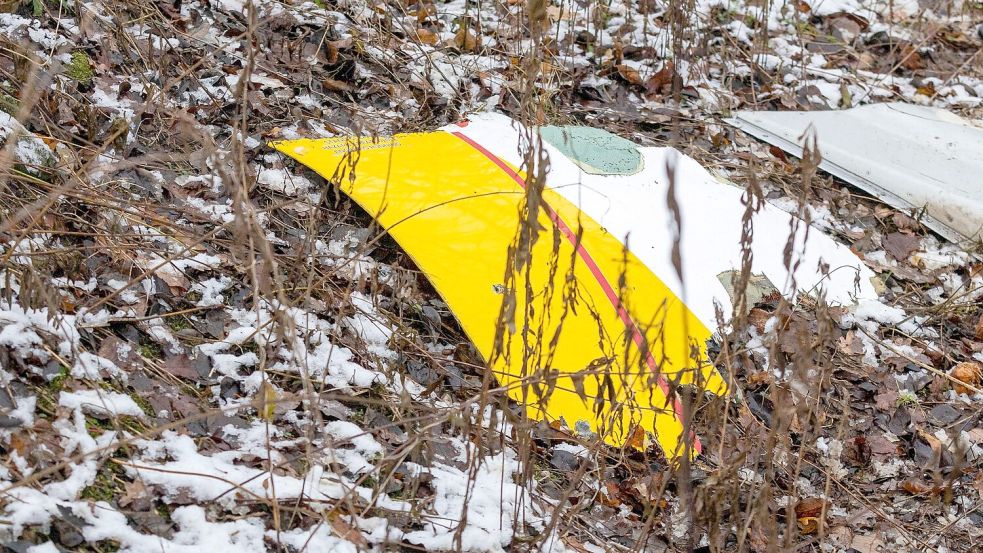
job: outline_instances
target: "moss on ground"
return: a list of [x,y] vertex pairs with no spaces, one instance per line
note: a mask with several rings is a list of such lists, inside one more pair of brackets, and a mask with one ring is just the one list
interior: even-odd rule
[[125,471],[121,465],[111,461],[103,463],[98,471],[95,480],[91,485],[84,488],[80,494],[80,498],[93,501],[103,501],[110,502],[115,498],[122,497],[125,493]]
[[163,358],[163,350],[160,345],[152,342],[148,342],[140,345],[139,350],[140,355],[149,360],[157,360]]
[[70,371],[67,366],[61,365],[59,373],[46,384],[35,388],[37,395],[37,407],[38,411],[44,414],[52,414],[57,406],[59,393],[63,390],[66,382],[70,375]]
[[65,75],[71,79],[84,84],[88,84],[92,81],[94,74],[93,68],[87,55],[81,51],[77,51],[72,53],[70,62],[65,66]]

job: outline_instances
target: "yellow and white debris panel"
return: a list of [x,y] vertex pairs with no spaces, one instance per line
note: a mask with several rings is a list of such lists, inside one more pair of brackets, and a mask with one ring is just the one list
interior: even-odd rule
[[[640,147],[615,135],[586,127],[545,127],[531,131],[500,115],[480,115],[433,132],[402,134],[380,139],[345,137],[280,141],[272,146],[333,182],[364,209],[399,243],[437,290],[509,395],[534,418],[558,421],[577,431],[598,433],[609,445],[658,446],[671,458],[700,451],[699,439],[683,440],[685,415],[674,390],[679,385],[692,385],[713,394],[724,394],[729,386],[707,359],[706,345],[717,326],[716,309],[729,316],[733,308],[723,275],[741,268],[742,190],[714,178],[698,163],[672,149]],[[801,223],[794,242],[799,266],[791,275],[783,259],[792,216],[767,205],[754,216],[753,273],[763,276],[787,297],[824,290],[827,301],[846,304],[874,294],[868,269],[847,249],[819,232],[807,233]],[[531,179],[525,169],[531,145],[541,143],[542,158]],[[673,263],[673,247],[678,244],[678,265]]]

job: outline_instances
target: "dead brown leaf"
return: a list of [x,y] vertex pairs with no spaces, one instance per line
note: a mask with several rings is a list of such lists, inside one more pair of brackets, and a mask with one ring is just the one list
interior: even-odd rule
[[957,393],[973,394],[972,388],[978,388],[983,377],[983,366],[975,362],[962,362],[953,367],[950,371],[949,375],[960,383],[952,382],[953,388]]
[[855,466],[866,466],[870,463],[872,455],[872,450],[866,437],[862,435],[858,435],[849,443],[846,449],[845,454],[848,460]]
[[925,84],[916,88],[915,92],[918,94],[931,97],[935,95],[936,91],[934,84],[935,83],[929,82]]
[[[942,442],[930,433],[919,427],[915,427],[915,433],[917,440],[915,444],[916,461],[924,467],[937,467],[941,462],[944,449]],[[925,450],[926,445],[930,450]]]
[[850,547],[860,553],[881,553],[881,548],[886,544],[880,537],[875,534],[871,535],[857,535],[855,534],[851,543]]
[[15,452],[22,457],[25,457],[27,453],[29,445],[32,442],[26,432],[20,431],[22,432],[15,432],[11,434],[9,441],[8,449]]
[[415,15],[418,22],[422,24],[430,18],[436,16],[438,12],[435,6],[432,2],[422,2],[416,5],[417,7]]
[[348,92],[352,90],[352,87],[348,84],[342,81],[330,78],[322,79],[321,83],[324,90],[332,92]]
[[895,212],[892,217],[892,220],[899,230],[915,230],[919,229],[919,224],[915,219],[901,212]]
[[939,488],[929,484],[919,479],[913,478],[908,478],[902,482],[899,486],[901,489],[912,495],[925,496],[935,495],[939,493]]
[[641,426],[636,425],[632,429],[627,443],[632,447],[639,450],[644,450],[646,433]]
[[824,515],[824,511],[828,513],[829,507],[828,502],[822,498],[814,497],[802,498],[795,506],[795,513],[799,529],[802,534],[811,534],[817,532],[820,524],[820,519]]
[[767,371],[761,371],[750,374],[747,378],[748,383],[747,386],[749,389],[753,389],[763,385],[769,385],[774,383],[775,378],[773,374]]
[[332,529],[337,536],[352,543],[362,549],[368,549],[368,543],[366,539],[358,529],[354,527],[339,516],[330,517]]
[[166,357],[162,364],[162,368],[172,375],[181,378],[192,380],[198,379],[199,375],[188,355],[184,354],[172,355]]
[[619,507],[622,503],[620,496],[621,492],[620,487],[618,482],[613,480],[606,480],[604,483],[604,487],[601,491],[600,498],[601,503],[610,507]]
[[661,69],[647,80],[645,84],[646,91],[650,94],[661,94],[665,95],[670,93],[672,84],[677,75],[675,71],[673,62],[667,60]]
[[155,4],[162,14],[169,18],[171,20],[176,22],[182,20],[183,18],[180,11],[180,4],[169,1],[162,1],[158,0]]
[[899,232],[894,232],[883,237],[882,244],[885,250],[895,259],[899,261],[904,261],[915,251],[920,248],[921,239],[917,236]]
[[856,37],[860,35],[862,29],[859,23],[849,18],[836,16],[828,23],[834,37],[845,43],[852,43]]
[[258,413],[261,419],[268,421],[272,421],[274,417],[276,405],[279,398],[279,394],[273,386],[266,381],[263,381],[257,394],[256,401]]
[[626,64],[618,64],[616,69],[623,80],[629,84],[635,86],[642,86],[642,80],[638,71]]
[[924,69],[926,66],[926,62],[916,48],[912,44],[907,44],[901,47],[899,64],[904,68],[912,71]]
[[438,39],[437,35],[428,29],[424,28],[418,28],[416,31],[417,38],[421,43],[433,46],[437,45]]
[[780,148],[771,144],[768,149],[769,153],[784,163],[790,163],[787,154]]
[[883,459],[893,457],[898,455],[898,448],[897,444],[887,439],[883,434],[877,433],[873,433],[868,437],[867,442],[872,457]]
[[151,508],[152,502],[149,496],[148,491],[142,480],[137,480],[124,484],[124,494],[119,500],[119,505],[125,508],[129,508],[135,511],[146,511]]
[[752,308],[748,314],[748,322],[753,325],[760,334],[764,334],[767,321],[773,316],[773,314],[760,308]]
[[852,356],[855,355],[860,355],[864,353],[864,347],[862,341],[857,336],[854,330],[850,330],[846,335],[838,339],[838,348],[841,353]]
[[461,52],[474,53],[478,50],[480,43],[473,30],[468,27],[462,27],[455,35],[454,40],[454,44]]
[[664,477],[663,473],[656,472],[646,477],[636,479],[632,479],[628,486],[630,494],[641,503],[647,506],[654,506],[658,508],[666,508],[666,501],[659,496],[664,487]]
[[971,50],[976,48],[974,41],[967,37],[960,29],[953,27],[947,27],[940,30],[936,33],[935,38],[953,48],[961,50]]

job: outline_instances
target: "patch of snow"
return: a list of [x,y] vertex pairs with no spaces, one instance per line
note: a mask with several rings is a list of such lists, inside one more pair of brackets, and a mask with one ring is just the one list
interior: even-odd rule
[[80,352],[76,358],[70,373],[73,377],[81,379],[88,379],[97,381],[102,379],[102,373],[104,372],[108,375],[120,379],[125,383],[127,378],[126,373],[119,368],[110,360],[88,352]]
[[280,543],[297,551],[303,551],[307,553],[358,553],[359,549],[350,541],[340,539],[335,536],[329,523],[324,522],[307,529],[298,528],[288,531],[282,531],[278,533],[272,530],[266,532],[267,537],[271,540],[279,540]]
[[[481,552],[504,552],[519,531],[513,524],[515,516],[529,525],[542,527],[542,521],[534,516],[527,490],[515,483],[514,478],[522,472],[513,451],[506,450],[498,454],[477,460],[477,471],[465,471],[436,462],[431,468],[405,463],[432,476],[431,484],[434,489],[432,508],[435,514],[425,524],[423,529],[405,533],[404,540],[431,550],[455,550],[455,537],[460,529],[460,548],[466,551]],[[466,516],[467,523],[463,528],[459,528],[462,516]]]
[[50,336],[57,339],[57,351],[62,358],[71,358],[81,338],[75,326],[76,317],[69,315],[56,315],[49,313],[47,308],[36,309],[24,308],[17,303],[9,304],[0,298],[0,345],[10,348],[15,355],[22,358],[35,357],[47,361],[50,357],[42,346],[46,342],[41,336]]
[[272,169],[266,168],[261,170],[257,177],[257,182],[267,187],[272,190],[286,195],[293,196],[305,193],[314,186],[308,179],[300,175],[290,173],[284,169]]
[[72,409],[79,409],[86,413],[115,416],[125,415],[137,417],[144,417],[145,413],[132,398],[122,393],[100,390],[82,390],[74,392],[60,392],[59,399],[59,405]]
[[170,516],[178,529],[169,540],[160,536],[140,534],[129,525],[126,516],[104,502],[99,502],[88,512],[81,516],[90,524],[81,529],[85,539],[92,543],[109,540],[120,542],[120,552],[147,553],[159,551],[166,553],[198,553],[202,551],[222,551],[262,552],[267,550],[264,539],[265,525],[262,519],[254,517],[242,518],[228,522],[210,522],[203,507],[192,505],[175,508]]
[[9,411],[8,415],[21,421],[21,425],[28,428],[33,426],[35,418],[35,411],[37,403],[37,396],[27,396],[16,399],[17,407]]
[[[33,173],[37,168],[51,165],[55,159],[54,153],[49,146],[32,133],[28,131],[13,117],[4,111],[0,111],[0,142],[4,143],[10,139],[16,139],[16,145],[12,148],[14,158],[17,162],[26,165]],[[11,15],[0,13],[0,21],[4,15]]]
[[378,506],[401,511],[411,508],[408,504],[383,497],[375,497],[371,489],[360,487],[336,475],[326,472],[322,466],[315,466],[302,478],[277,475],[261,469],[240,465],[234,462],[246,454],[236,450],[219,452],[206,456],[199,452],[192,438],[168,431],[163,433],[158,441],[140,441],[137,446],[144,447],[148,455],[127,467],[128,472],[148,483],[161,486],[169,497],[184,493],[199,501],[216,502],[226,507],[234,505],[239,497],[269,499],[274,490],[278,499],[290,499],[305,498],[311,501],[333,503],[352,494],[368,501],[375,501]]
[[232,283],[232,279],[227,276],[223,275],[218,278],[211,278],[204,281],[193,283],[191,287],[191,291],[201,294],[201,299],[196,302],[196,307],[215,307],[224,305],[225,301],[222,293],[231,287]]
[[232,377],[238,377],[240,369],[256,366],[259,362],[258,356],[251,351],[241,355],[229,354],[217,354],[210,356],[212,367],[212,372]]
[[383,358],[394,358],[395,354],[388,346],[390,339],[394,333],[394,329],[375,308],[371,300],[366,296],[358,292],[352,292],[351,297],[352,303],[357,311],[354,315],[345,318],[345,326],[366,343],[369,351]]

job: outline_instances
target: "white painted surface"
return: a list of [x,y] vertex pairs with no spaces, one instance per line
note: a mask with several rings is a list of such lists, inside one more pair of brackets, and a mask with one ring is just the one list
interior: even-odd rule
[[946,110],[899,103],[869,105],[842,111],[783,112],[761,112],[739,111],[728,122],[756,137],[797,156],[802,154],[802,138],[810,128],[814,129],[822,159],[821,168],[896,207],[904,209],[925,209],[927,226],[954,242],[983,238],[983,130]]
[[[726,318],[732,313],[731,299],[717,277],[720,272],[740,269],[742,254],[740,239],[745,208],[741,201],[743,190],[718,180],[697,162],[671,148],[640,148],[645,164],[641,172],[630,176],[589,175],[551,146],[544,144],[551,163],[546,183],[621,240],[710,328],[718,328],[714,304],[719,303]],[[792,275],[785,267],[783,259],[793,217],[768,203],[752,219],[754,232],[752,273],[765,275],[787,297],[792,298],[800,291],[816,292],[823,289],[830,304],[850,305],[858,299],[873,299],[877,296],[869,279],[874,275],[848,248],[813,227],[806,233],[806,225],[800,220],[796,233],[794,262],[801,261]],[[527,134],[502,114],[473,115],[465,128],[454,125],[444,128],[449,132],[461,132],[513,166],[521,167],[520,138]],[[667,163],[674,163],[676,196],[682,218],[681,251],[685,288],[670,260],[673,243],[667,199],[668,185]],[[824,276],[819,269],[821,262],[830,266],[830,274]]]

